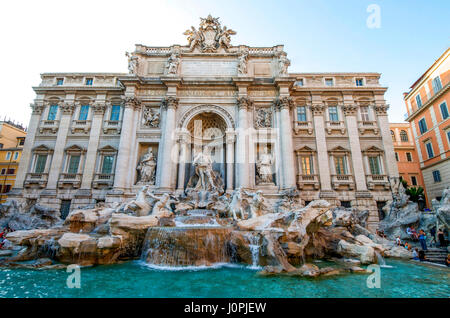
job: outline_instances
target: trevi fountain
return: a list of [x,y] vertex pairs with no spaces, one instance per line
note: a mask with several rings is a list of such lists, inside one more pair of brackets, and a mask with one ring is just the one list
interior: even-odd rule
[[[404,235],[409,224],[428,230],[433,225],[448,228],[450,212],[450,189],[445,189],[441,202],[434,202],[432,212],[421,213],[416,203],[410,202],[399,180],[389,183],[387,176],[365,176],[361,162],[371,156],[385,161],[381,167],[390,175],[398,175],[387,123],[384,88],[378,89],[378,74],[367,73],[368,90],[378,92],[374,100],[352,100],[352,96],[344,96],[349,105],[343,107],[346,121],[332,125],[324,121],[324,107],[335,107],[333,102],[314,95],[312,101],[302,99],[306,91],[293,84],[296,79],[286,71],[290,63],[281,45],[271,48],[252,48],[230,45],[230,36],[236,32],[220,26],[217,18],[204,18],[200,28],[186,31],[190,45],[159,48],[139,46],[134,54],[127,53],[130,74],[120,75],[126,89],[125,110],[121,131],[114,119],[102,124],[103,113],[114,101],[105,104],[105,97],[94,105],[92,127],[69,127],[73,99],[67,103],[54,102],[63,109],[59,130],[34,125],[29,131],[13,193],[5,204],[0,205],[0,225],[11,229],[0,252],[0,297],[428,297],[449,297],[449,271],[445,268],[411,261],[412,252],[395,244],[395,237]],[[371,106],[381,128],[357,128],[356,107]],[[75,158],[86,156],[83,174],[65,172],[58,178],[64,153]],[[290,118],[294,103],[314,117],[313,121],[295,121],[292,127]],[[256,135],[265,135],[250,146],[236,126],[249,127],[251,122]],[[52,155],[54,159],[27,173],[27,162],[33,159],[32,148],[41,159]],[[181,149],[180,156],[192,156],[187,166],[171,163],[171,147]],[[111,163],[118,150],[115,176],[105,164],[101,173],[95,170],[96,154],[104,162]],[[33,123],[38,123],[42,110],[53,102],[50,95],[48,104],[38,100],[33,105]],[[68,275],[78,266],[80,270],[80,289],[67,286]],[[59,201],[73,198],[69,213],[63,219]],[[378,223],[375,199],[384,202],[385,219]],[[88,145],[75,145],[71,138],[90,132]],[[168,88],[167,96],[159,79],[141,73],[146,71],[158,73]],[[192,132],[193,145],[187,150],[183,139],[187,132]],[[334,170],[353,166],[354,175],[340,175]],[[197,119],[211,124],[207,132],[196,126]],[[369,283],[373,274],[380,274],[381,287]],[[311,85],[322,85],[319,73],[308,80]],[[148,101],[145,105],[129,94],[135,93]],[[254,156],[251,166],[237,160]],[[211,72],[206,79],[198,78],[198,71]],[[374,232],[378,226],[388,237],[380,237]],[[49,140],[67,140],[67,144],[50,144]],[[336,169],[330,164],[328,155],[339,163]],[[345,208],[341,202],[355,202],[355,207]],[[205,102],[210,103],[194,107],[190,103]],[[346,141],[341,145],[331,143],[337,139]],[[112,75],[106,74],[100,80],[109,80]],[[343,77],[341,85],[350,85]],[[178,140],[168,138],[173,132]]]

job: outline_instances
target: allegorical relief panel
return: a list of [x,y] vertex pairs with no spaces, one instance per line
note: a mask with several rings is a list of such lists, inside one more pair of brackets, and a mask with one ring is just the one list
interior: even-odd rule
[[142,124],[144,127],[153,128],[159,128],[160,122],[160,109],[155,107],[148,106],[144,106],[142,116]]

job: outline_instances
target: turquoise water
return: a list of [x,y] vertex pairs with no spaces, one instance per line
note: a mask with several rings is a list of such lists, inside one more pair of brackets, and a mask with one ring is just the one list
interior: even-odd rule
[[114,265],[81,268],[81,289],[71,289],[66,286],[66,280],[70,274],[63,270],[44,270],[0,269],[0,297],[168,297],[343,297],[450,297],[450,269],[433,267],[391,260],[386,261],[393,268],[381,268],[381,289],[368,289],[366,282],[368,275],[356,274],[346,274],[339,276],[314,279],[295,277],[259,277],[256,270],[238,266],[226,266],[219,268],[200,270],[188,270],[170,271],[151,268],[137,261]]

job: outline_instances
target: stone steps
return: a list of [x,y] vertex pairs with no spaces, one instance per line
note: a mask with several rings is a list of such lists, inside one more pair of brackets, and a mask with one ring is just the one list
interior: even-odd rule
[[444,264],[447,257],[447,250],[443,248],[429,248],[429,249],[425,251],[425,255],[428,261],[435,263]]

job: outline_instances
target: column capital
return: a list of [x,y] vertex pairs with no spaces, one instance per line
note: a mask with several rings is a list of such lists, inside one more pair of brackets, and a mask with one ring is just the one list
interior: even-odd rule
[[313,104],[310,106],[311,112],[312,112],[314,116],[319,116],[323,115],[324,109],[325,111],[325,106],[322,104]]
[[110,103],[102,102],[95,102],[92,106],[92,108],[94,112],[94,114],[102,114],[104,113],[107,106],[109,106]]
[[244,96],[242,97],[238,97],[237,100],[238,109],[250,110],[248,109],[252,106],[253,102],[250,98]]
[[346,117],[347,116],[355,116],[356,114],[357,108],[355,104],[344,104],[344,106],[342,106],[342,109]]
[[283,109],[291,109],[294,104],[293,98],[289,96],[284,96],[286,97],[281,97],[277,98],[274,102],[276,109],[280,110]]
[[141,101],[137,98],[133,96],[128,96],[123,98],[124,107],[127,108],[137,109],[140,107],[141,103]]
[[30,107],[32,108],[32,114],[34,115],[38,115],[42,114],[42,112],[44,108],[44,104],[42,103],[30,103]]
[[387,115],[387,110],[389,109],[389,105],[385,104],[381,105],[375,105],[374,108],[377,115]]
[[59,108],[60,107],[63,114],[70,115],[72,114],[75,108],[78,103],[76,104],[75,102],[61,102],[63,103],[58,103]]
[[229,144],[233,144],[235,142],[236,138],[236,133],[233,131],[227,131],[226,134],[226,143]]
[[161,104],[164,109],[177,109],[179,100],[178,98],[170,96],[168,96],[162,100]]

